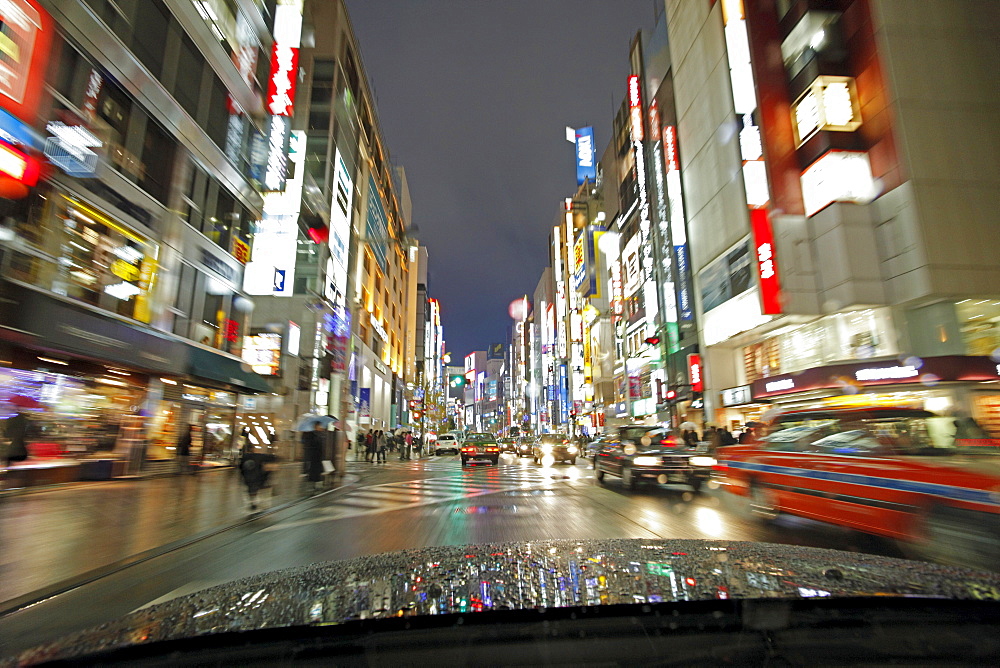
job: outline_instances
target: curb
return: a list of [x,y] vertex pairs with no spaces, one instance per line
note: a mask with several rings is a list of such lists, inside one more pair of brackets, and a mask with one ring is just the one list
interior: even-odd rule
[[122,559],[24,595],[0,602],[0,617],[4,617],[41,602],[90,583],[130,567],[189,546],[201,541],[289,508],[306,501],[313,500],[357,483],[359,479],[357,475],[348,473],[340,485],[314,494],[293,499],[265,510],[253,512],[232,523],[205,531]]

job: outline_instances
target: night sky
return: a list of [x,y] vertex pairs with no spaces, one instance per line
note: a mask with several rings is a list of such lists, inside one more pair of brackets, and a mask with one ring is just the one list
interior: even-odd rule
[[576,191],[574,146],[565,140],[565,128],[593,125],[598,159],[609,141],[613,116],[626,91],[629,43],[636,32],[653,25],[654,0],[346,0],[367,75],[376,97],[380,122],[392,162],[406,168],[418,238],[429,248],[428,294],[441,300],[445,340],[455,359],[506,339],[508,302],[523,294],[531,295],[548,260],[547,237],[562,200]]

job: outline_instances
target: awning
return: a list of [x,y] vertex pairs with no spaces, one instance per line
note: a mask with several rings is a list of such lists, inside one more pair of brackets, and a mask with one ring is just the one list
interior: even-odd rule
[[136,324],[132,324],[56,297],[12,283],[5,283],[6,299],[0,311],[0,318],[6,331],[2,337],[28,347],[58,351],[111,364],[120,364],[152,373],[183,373],[187,357],[185,344],[166,335]]
[[241,361],[228,356],[193,346],[189,346],[189,366],[188,373],[192,376],[230,384],[236,386],[242,390],[257,393],[272,393],[272,388],[265,378],[251,371],[245,370]]

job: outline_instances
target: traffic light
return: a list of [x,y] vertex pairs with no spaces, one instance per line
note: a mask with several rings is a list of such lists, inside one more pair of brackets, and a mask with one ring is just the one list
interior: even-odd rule
[[666,393],[666,400],[671,401],[677,398],[677,392],[674,390],[668,390]]
[[651,336],[644,340],[645,343],[650,345],[654,345],[654,346],[659,344],[661,340],[659,336]]
[[460,374],[454,374],[449,376],[449,383],[450,387],[454,388],[458,388],[462,387],[466,384],[466,380],[464,376]]

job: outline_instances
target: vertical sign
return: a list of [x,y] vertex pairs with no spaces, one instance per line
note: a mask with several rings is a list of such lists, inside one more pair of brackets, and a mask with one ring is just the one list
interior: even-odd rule
[[700,354],[689,354],[687,357],[690,384],[693,392],[703,392],[703,386],[702,364]]
[[330,226],[329,249],[332,262],[331,271],[332,276],[328,276],[327,281],[332,284],[332,290],[336,295],[336,303],[342,303],[346,292],[351,216],[353,205],[353,178],[341,152],[337,149],[335,157],[334,190],[330,216]]
[[264,193],[263,215],[254,236],[250,261],[246,266],[244,274],[244,290],[251,295],[292,296],[294,272],[297,252],[298,223],[303,183],[302,163],[304,159],[305,143],[305,131],[294,131],[291,136],[289,159],[294,165],[293,178],[288,180],[285,191]]
[[302,24],[302,0],[281,0],[275,9],[274,32],[275,41],[272,48],[271,65],[266,103],[267,110],[271,115],[267,140],[267,159],[263,182],[265,190],[278,191],[284,190],[287,167],[285,156],[287,151],[291,125],[289,119],[294,110],[294,95],[297,78],[297,66]]
[[767,209],[751,209],[750,215],[755,253],[755,259],[760,287],[762,313],[768,315],[781,314],[782,310],[780,294],[780,281],[774,247],[773,232]]
[[371,388],[360,388],[359,393],[359,417],[363,419],[370,419],[371,415]]
[[578,185],[582,185],[588,178],[592,183],[596,181],[596,165],[593,128],[589,126],[575,130],[575,140],[577,163],[577,181]]
[[366,225],[367,242],[375,256],[377,262],[384,273],[387,268],[388,222],[378,185],[373,176],[369,175],[369,182],[368,203]]
[[676,128],[668,125],[663,127],[664,160],[666,171],[666,186],[670,217],[670,235],[673,246],[676,274],[678,281],[677,293],[678,299],[678,308],[681,320],[688,321],[693,320],[693,306],[691,296],[691,276],[686,237],[686,216],[683,203],[681,179],[678,156]]

